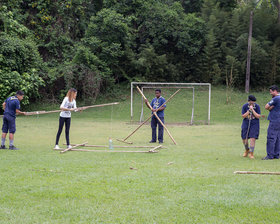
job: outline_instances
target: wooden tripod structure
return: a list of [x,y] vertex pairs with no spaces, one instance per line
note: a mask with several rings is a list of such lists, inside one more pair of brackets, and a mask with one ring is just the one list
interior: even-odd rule
[[[166,100],[166,102],[159,107],[156,111],[156,112],[152,112],[154,113],[143,122],[132,132],[125,138],[123,139],[115,139],[121,142],[123,142],[128,144],[132,144],[132,142],[127,142],[126,140],[132,136],[134,134],[146,123],[153,117],[151,116],[156,116],[156,117],[167,132],[169,136],[175,145],[176,145],[176,142],[167,128],[159,118],[156,113],[157,111],[164,107],[164,105],[174,97],[181,89],[179,89],[173,94],[172,94],[170,98]],[[143,93],[137,85],[137,89],[142,96],[145,100],[147,99]],[[151,108],[150,104],[147,104],[151,110],[152,110],[152,106]]]

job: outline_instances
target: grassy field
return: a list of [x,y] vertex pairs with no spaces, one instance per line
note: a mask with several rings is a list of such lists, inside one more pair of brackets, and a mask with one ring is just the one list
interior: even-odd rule
[[[211,125],[176,126],[172,125],[167,126],[179,145],[173,145],[166,132],[164,146],[168,147],[155,154],[139,153],[112,153],[70,152],[63,154],[52,150],[58,125],[58,114],[17,118],[16,146],[20,147],[20,151],[0,150],[0,223],[279,223],[280,218],[279,205],[280,201],[279,176],[259,175],[236,175],[232,173],[237,170],[262,171],[280,171],[279,160],[265,161],[260,160],[265,154],[267,120],[262,118],[260,138],[257,142],[255,152],[255,160],[242,157],[243,149],[240,137],[241,118],[240,114],[241,106],[247,101],[247,95],[237,92],[232,93],[232,102],[226,105],[224,91],[219,88],[213,90],[211,116]],[[108,144],[109,135],[116,139],[124,137],[137,126],[130,124],[129,100],[124,100],[119,106],[90,109],[82,113],[73,113],[71,128],[71,143],[78,143],[87,141],[91,144]],[[177,122],[184,120],[185,110],[180,110],[186,103],[182,102],[182,97],[176,97],[168,106],[166,112],[166,121]],[[151,134],[150,126],[146,125],[131,138],[135,145],[149,145]],[[196,115],[195,119],[200,120],[206,115],[204,93],[202,92],[197,95]],[[271,99],[268,93],[255,93],[261,108]],[[64,143],[64,134],[61,135],[60,146]],[[267,116],[267,112],[263,110],[262,113]],[[145,109],[146,116],[150,113]],[[114,139],[114,144],[118,144]]]

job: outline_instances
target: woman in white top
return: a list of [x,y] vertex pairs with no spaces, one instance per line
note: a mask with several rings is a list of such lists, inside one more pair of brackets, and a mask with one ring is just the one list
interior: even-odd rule
[[61,111],[59,121],[59,126],[57,134],[56,139],[55,149],[59,149],[59,139],[63,128],[65,122],[65,133],[67,145],[67,148],[71,147],[69,138],[69,134],[71,121],[71,111],[75,111],[77,107],[76,106],[76,101],[75,101],[77,94],[77,90],[73,88],[71,88],[67,93],[67,94],[62,103],[60,106]]

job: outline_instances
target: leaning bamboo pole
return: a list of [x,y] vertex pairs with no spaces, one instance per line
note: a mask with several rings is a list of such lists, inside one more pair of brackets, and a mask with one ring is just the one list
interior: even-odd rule
[[[156,112],[153,112],[153,114],[157,119],[159,122],[163,127],[166,131],[171,139],[175,145],[177,144],[175,140],[172,136],[168,129],[167,128],[158,116]],[[147,99],[143,93],[137,85],[136,87],[137,89],[140,94],[141,94],[145,101],[147,100]],[[151,111],[153,110],[153,109],[150,104],[147,104]]]
[[[132,132],[125,138],[123,139],[117,139],[117,141],[124,142],[124,143],[133,144],[130,142],[125,141],[132,136],[134,134],[146,123],[151,119],[154,114],[153,114],[149,117],[143,122]],[[166,102],[159,107],[156,111],[156,112],[162,108],[165,107],[163,106],[167,104],[166,103],[172,99],[181,89],[178,89],[170,98],[166,100]]]

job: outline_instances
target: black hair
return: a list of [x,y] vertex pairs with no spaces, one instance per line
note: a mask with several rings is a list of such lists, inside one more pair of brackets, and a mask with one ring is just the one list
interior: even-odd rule
[[278,93],[279,91],[279,89],[277,85],[273,85],[269,87],[270,90],[275,91],[275,89]]
[[161,89],[156,89],[155,92],[160,92],[161,94]]
[[256,101],[256,97],[253,95],[249,95],[248,97],[248,101],[254,101],[255,102]]
[[16,93],[16,95],[23,96],[24,94],[25,93],[21,90],[18,90]]

